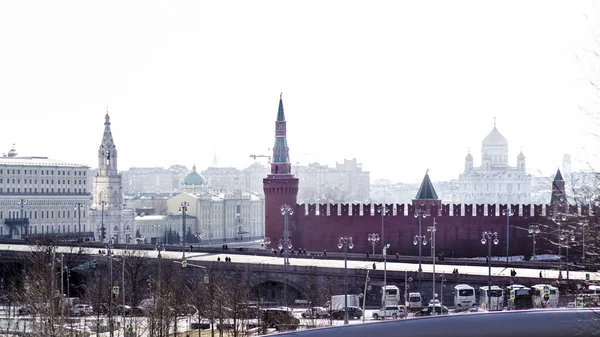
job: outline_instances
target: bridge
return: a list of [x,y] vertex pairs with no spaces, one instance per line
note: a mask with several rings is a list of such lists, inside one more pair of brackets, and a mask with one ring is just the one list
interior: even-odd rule
[[[369,270],[370,285],[374,289],[367,293],[367,305],[378,305],[380,301],[380,288],[383,284],[385,267],[388,285],[396,285],[403,291],[406,282],[408,286],[407,292],[419,291],[416,257],[387,258],[387,262],[383,262],[380,257],[367,258],[361,254],[349,254],[345,271],[343,254],[338,252],[334,253],[303,255],[290,255],[290,265],[284,265],[282,256],[260,249],[246,249],[242,251],[232,248],[225,250],[221,248],[194,247],[191,252],[187,248],[186,257],[186,273],[197,276],[200,281],[205,271],[217,268],[228,273],[247,272],[253,275],[252,282],[247,286],[264,295],[266,300],[279,300],[284,290],[291,292],[290,298],[306,298],[311,283],[320,285],[323,289],[327,284],[333,294],[344,294],[344,276],[347,275],[349,294],[358,294],[364,292],[366,276]],[[567,281],[564,267],[561,278],[555,264],[528,262],[512,262],[508,265],[503,261],[492,261],[491,276],[492,284],[502,286],[513,283],[528,285],[547,283],[558,285],[564,291],[569,286],[573,288],[588,281],[593,282],[600,280],[600,273],[581,270],[571,270]],[[488,267],[486,261],[463,259],[447,259],[435,263],[436,292],[439,293],[441,274],[444,273],[444,302],[450,303],[454,285],[464,283],[477,287],[488,284]],[[78,247],[64,245],[55,247],[56,254],[74,255],[71,263],[85,264],[95,260],[105,268],[107,259],[103,251],[107,248],[89,247],[82,247],[80,253]],[[180,246],[178,251],[160,251],[123,246],[114,248],[113,252],[118,257],[126,251],[137,251],[150,264],[158,266],[162,263],[174,262],[180,264],[183,260]],[[21,244],[0,244],[0,262],[20,261],[31,252],[32,246]],[[422,275],[420,291],[425,300],[430,300],[432,293],[433,264],[430,257],[422,257]],[[516,276],[511,276],[511,270],[516,271]],[[458,275],[452,273],[458,268]],[[224,262],[230,257],[231,262]]]

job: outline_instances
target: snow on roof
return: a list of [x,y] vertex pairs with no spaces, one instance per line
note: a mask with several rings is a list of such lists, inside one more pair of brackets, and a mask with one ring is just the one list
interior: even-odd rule
[[51,166],[70,167],[89,168],[85,165],[68,163],[48,158],[49,157],[40,157],[30,156],[28,157],[0,157],[0,165],[30,166]]

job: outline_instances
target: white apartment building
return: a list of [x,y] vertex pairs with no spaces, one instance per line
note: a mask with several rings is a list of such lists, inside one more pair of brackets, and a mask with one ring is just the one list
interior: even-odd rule
[[84,165],[66,163],[45,157],[27,156],[18,156],[13,144],[12,149],[0,158],[0,238],[23,239],[36,236],[49,235],[62,239],[68,239],[89,238],[93,236],[93,230],[87,220],[91,202],[91,195],[88,189],[89,167]]
[[482,162],[480,167],[473,167],[473,157],[469,151],[465,159],[465,170],[459,177],[458,200],[454,202],[465,204],[522,204],[531,202],[531,175],[526,173],[525,157],[521,151],[517,157],[517,163],[515,167],[508,165],[508,143],[505,137],[500,134],[494,122],[494,128],[482,143]]
[[217,242],[224,243],[239,240],[258,239],[264,237],[264,198],[255,194],[243,193],[239,190],[232,193],[220,193],[208,191],[198,194],[182,193],[167,200],[168,216],[181,215],[181,205],[186,202],[189,206],[186,213],[196,219],[196,227],[192,229],[192,233],[203,237],[203,242],[213,243]]

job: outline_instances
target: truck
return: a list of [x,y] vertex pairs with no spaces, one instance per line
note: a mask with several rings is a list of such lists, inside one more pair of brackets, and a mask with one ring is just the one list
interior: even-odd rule
[[[330,301],[326,302],[324,306],[328,311],[340,310],[345,307],[345,295],[333,295]],[[354,306],[357,307],[361,307],[360,302],[360,296],[355,294],[347,294],[347,303],[348,307]]]

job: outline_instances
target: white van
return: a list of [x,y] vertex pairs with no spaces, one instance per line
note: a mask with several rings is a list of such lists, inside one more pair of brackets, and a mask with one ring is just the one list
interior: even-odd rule
[[420,293],[416,292],[414,293],[409,293],[408,300],[406,304],[406,308],[411,311],[419,311],[422,307],[422,298]]
[[499,311],[503,310],[503,303],[504,301],[502,288],[495,286],[491,286],[491,290],[488,290],[488,286],[484,286],[479,288],[479,297],[480,307],[485,310],[492,311]]
[[475,295],[475,290],[472,286],[465,284],[459,284],[454,287],[454,305],[456,311],[460,311],[467,310],[475,306],[476,306]]
[[555,287],[548,284],[538,284],[531,287],[532,292],[532,296],[533,308],[558,308],[559,298],[559,290]]

